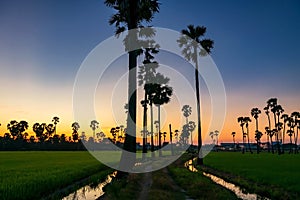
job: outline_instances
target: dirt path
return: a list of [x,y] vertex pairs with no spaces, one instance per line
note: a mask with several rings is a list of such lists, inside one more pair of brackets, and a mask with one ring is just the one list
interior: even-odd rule
[[159,182],[160,181],[156,182],[157,178],[163,178],[163,182],[168,184],[169,191],[168,191],[171,195],[175,195],[179,193],[180,193],[180,196],[184,197],[185,200],[193,200],[192,198],[187,195],[185,190],[184,190],[178,185],[177,184],[170,175],[168,170],[167,168],[163,168],[163,169],[157,172],[155,172],[147,173],[143,174],[143,178],[141,180],[141,189],[138,200],[142,200],[153,199],[153,195],[152,198],[150,195],[154,193],[155,190],[157,195],[157,188],[160,188],[161,186]]
[[152,172],[148,172],[143,175],[143,179],[141,181],[141,185],[142,187],[138,200],[143,200],[148,199],[148,195],[153,182],[152,177]]

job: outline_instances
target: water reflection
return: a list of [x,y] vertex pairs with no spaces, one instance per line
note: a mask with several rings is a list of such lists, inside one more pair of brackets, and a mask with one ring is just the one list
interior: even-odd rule
[[[237,186],[232,183],[227,182],[223,179],[208,173],[203,172],[203,175],[210,178],[211,180],[220,185],[230,190],[235,193],[238,198],[245,200],[269,200],[268,198],[259,196],[260,195],[248,193],[242,192],[246,190],[244,190],[238,186]],[[198,172],[198,170],[194,167],[193,162],[193,160],[188,160],[190,161],[185,162],[184,166],[193,172]]]
[[96,186],[91,187],[90,185],[87,185],[70,194],[62,199],[63,200],[88,200],[97,199],[103,195],[104,195],[104,191],[103,190],[104,186],[105,186],[112,181],[113,177],[115,177],[117,172],[116,171],[109,175],[108,175],[105,181],[100,183]]

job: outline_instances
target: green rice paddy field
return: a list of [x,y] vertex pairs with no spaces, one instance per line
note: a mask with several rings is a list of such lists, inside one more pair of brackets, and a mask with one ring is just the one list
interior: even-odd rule
[[75,182],[102,171],[106,171],[109,169],[95,159],[87,152],[51,152],[0,152],[0,199],[38,199],[49,195],[58,190],[74,183]]
[[[283,191],[289,193],[296,193],[300,194],[300,154],[290,154],[286,153],[282,155],[268,153],[252,154],[248,153],[242,154],[239,152],[212,152],[206,156],[204,160],[206,165],[218,171],[227,172],[228,174],[225,173],[225,177],[247,188],[249,188],[256,192],[259,192],[271,196],[275,195],[277,197],[281,195]],[[222,172],[217,175],[222,176]],[[281,193],[281,194],[276,195],[276,193]],[[234,175],[234,179],[233,177],[229,175]],[[248,182],[244,180],[249,180]]]
[[[0,195],[1,199],[38,199],[49,196],[56,191],[72,184],[87,177],[101,172],[104,178],[111,170],[100,163],[87,152],[46,152],[0,152]],[[205,165],[219,172],[226,172],[225,174],[219,173],[218,175],[255,191],[272,197],[271,193],[278,193],[277,197],[282,195],[282,191],[293,193],[300,193],[300,154],[288,154],[280,155],[264,153],[258,154],[245,154],[243,155],[239,152],[213,152],[204,158]]]

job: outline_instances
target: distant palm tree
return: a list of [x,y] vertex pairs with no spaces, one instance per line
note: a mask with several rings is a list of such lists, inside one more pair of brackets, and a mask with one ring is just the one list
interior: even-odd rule
[[275,134],[277,130],[275,129],[271,129],[271,130],[267,127],[265,127],[266,132],[269,137],[270,137],[271,149],[273,154],[274,154],[273,141],[273,139],[272,139]]
[[82,142],[86,142],[87,137],[86,136],[84,131],[83,130],[80,136],[81,143]]
[[188,105],[184,105],[182,108],[183,115],[186,119],[186,124],[188,124],[188,118],[191,114],[192,112],[192,108]]
[[239,122],[242,130],[243,142],[243,146],[242,153],[246,152],[245,151],[245,135],[246,135],[244,130],[245,120],[244,122],[244,117],[239,117],[237,118],[238,124]]
[[218,144],[219,132],[220,131],[216,130],[215,129],[214,134],[216,138],[216,144],[218,147]]
[[[156,84],[156,93],[154,97],[153,98],[153,103],[157,106],[158,110],[158,122],[159,135],[160,133],[160,124],[161,126],[160,119],[160,106],[162,105],[170,102],[170,97],[171,97],[173,92],[172,88],[166,85],[164,85]],[[159,137],[159,148],[161,148],[161,137]],[[159,153],[160,157],[162,155],[161,151],[160,149]]]
[[251,121],[250,117],[244,117],[244,120],[247,132],[248,146],[249,149],[251,154],[253,153],[251,147],[250,143],[249,130],[249,122],[251,122]]
[[175,135],[174,135],[176,139],[176,143],[178,143],[179,130],[178,132],[177,128],[174,132],[175,132]]
[[191,137],[191,145],[193,145],[192,137],[193,139],[192,135],[192,132],[195,130],[196,126],[195,122],[193,121],[189,121],[188,125],[188,129]]
[[35,123],[32,128],[33,128],[34,133],[35,131],[36,136],[39,140],[39,141],[43,143],[44,142],[46,138],[44,132],[46,125],[45,123],[39,124],[40,123]]
[[[287,114],[283,114],[281,117],[281,120],[282,118],[284,123],[283,124],[282,140],[282,144],[284,147],[285,140],[286,128],[286,124],[288,120],[288,116],[289,117]],[[282,148],[282,152],[284,153],[284,148]]]
[[111,128],[110,132],[113,138],[112,140],[114,142],[112,143],[116,143],[116,131],[117,133],[116,128],[112,127],[114,128]]
[[214,145],[215,143],[214,136],[214,132],[212,130],[209,134],[210,138],[211,136],[212,142]]
[[[293,129],[294,139],[294,145],[297,147],[298,134],[298,125],[297,127],[298,123],[298,119],[300,118],[300,113],[296,111],[295,111],[291,113],[291,118],[293,118],[294,124]],[[298,151],[297,149],[299,148],[297,148],[295,149],[295,153],[299,152]],[[296,132],[294,129],[294,128],[296,128]]]
[[[116,10],[116,13],[112,15],[109,21],[110,26],[111,25],[115,24],[116,28],[115,34],[117,35],[126,30],[126,27],[129,30],[137,28],[141,26],[143,22],[151,22],[155,13],[159,12],[159,4],[157,0],[146,0],[142,1],[128,0],[104,0],[105,5]],[[127,133],[125,137],[124,146],[124,150],[120,162],[122,166],[129,170],[130,168],[134,166],[135,161],[135,157],[132,156],[130,157],[131,154],[127,154],[126,151],[132,152],[136,152],[136,104],[137,96],[136,92],[137,58],[138,54],[137,50],[128,52],[129,58],[129,62],[128,69],[129,73],[128,80],[128,108],[129,112],[127,118]],[[133,40],[137,39],[137,35],[133,35]]]
[[260,110],[257,108],[252,108],[251,111],[251,115],[256,121],[256,131],[258,131],[258,119],[260,113],[261,115],[261,110]]
[[9,124],[7,125],[7,129],[8,129],[10,133],[13,138],[14,141],[18,136],[19,135],[18,122],[15,120],[11,120]]
[[179,44],[179,48],[183,48],[182,53],[183,55],[186,59],[195,63],[195,83],[196,91],[197,113],[198,136],[198,149],[199,155],[197,160],[197,164],[202,165],[203,165],[203,159],[200,151],[201,151],[202,144],[201,125],[200,102],[200,95],[199,72],[198,53],[200,56],[204,56],[210,53],[214,43],[212,40],[208,39],[202,39],[204,36],[206,32],[206,27],[202,26],[200,26],[188,25],[188,29],[184,29],[181,31],[182,35],[177,41]]
[[72,136],[74,142],[78,141],[79,138],[78,131],[80,127],[78,122],[73,122],[71,126],[73,131]]
[[260,141],[263,134],[261,134],[263,133],[257,130],[255,132],[255,139],[257,143],[257,154],[259,154],[260,148]]
[[93,139],[95,139],[95,131],[99,126],[98,127],[99,123],[99,122],[95,120],[92,120],[90,126],[90,127],[93,131]]
[[[49,124],[45,126],[46,131],[45,135],[46,133],[46,138],[51,141],[52,135],[55,131],[55,126],[53,124]],[[55,135],[57,135],[56,133]]]
[[287,133],[290,138],[290,146],[289,144],[290,148],[289,153],[292,153],[292,146],[293,142],[292,144],[292,138],[294,131],[290,129],[286,131],[288,132]]
[[[268,129],[271,130],[271,122],[269,113],[270,113],[268,104],[264,109],[268,119]],[[268,148],[268,152],[270,152],[270,144],[268,132],[266,132],[267,138]]]
[[59,117],[55,117],[57,116],[53,117],[52,121],[54,124],[54,129],[56,135],[56,126],[59,121]]
[[234,149],[235,151],[235,138],[236,132],[232,132],[231,134],[233,138]]

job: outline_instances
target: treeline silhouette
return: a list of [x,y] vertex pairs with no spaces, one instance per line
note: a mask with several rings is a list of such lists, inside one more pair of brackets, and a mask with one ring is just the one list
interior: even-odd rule
[[[261,142],[261,138],[264,136],[263,131],[259,131],[259,115],[263,112],[258,108],[252,108],[250,114],[254,119],[256,128],[254,133],[254,137],[257,145],[256,149],[258,154],[263,149],[263,145],[266,144],[268,152],[272,152],[273,153],[277,152],[279,155],[285,153],[286,150],[289,153],[298,153],[298,133],[300,129],[300,113],[297,111],[295,111],[290,114],[284,113],[284,109],[278,102],[277,98],[270,98],[266,103],[268,104],[263,108],[268,120],[268,124],[264,128],[264,132],[266,136],[267,140],[265,143]],[[243,144],[242,153],[248,150],[251,153],[253,153],[250,143],[250,139],[249,123],[252,121],[250,117],[244,117],[240,116],[237,120],[241,127],[243,140]],[[235,138],[236,132],[232,132],[233,140],[235,145]],[[285,143],[287,137],[290,142]],[[245,144],[246,138],[248,145]]]
[[[30,136],[26,131],[28,130],[29,126],[28,122],[23,120],[21,121],[12,120],[7,124],[7,128],[8,132],[4,133],[4,135],[0,137],[0,150],[7,150],[11,151],[20,150],[86,150],[85,145],[88,144],[104,144],[113,139],[105,138],[105,134],[103,132],[95,133],[96,127],[97,129],[99,123],[95,120],[91,121],[91,125],[90,126],[93,131],[93,137],[87,138],[84,131],[79,135],[78,131],[80,127],[78,122],[74,122],[71,126],[72,130],[72,135],[68,136],[65,134],[58,134],[56,130],[56,126],[59,122],[59,117],[53,117],[52,123],[33,123],[32,129],[35,134]],[[106,145],[101,145],[102,150]]]

